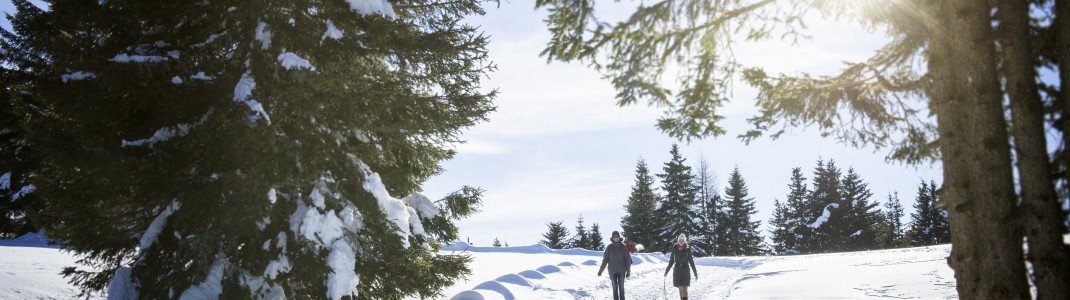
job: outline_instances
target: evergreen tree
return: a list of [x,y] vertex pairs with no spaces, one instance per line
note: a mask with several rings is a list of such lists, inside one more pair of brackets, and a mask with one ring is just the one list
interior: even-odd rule
[[868,188],[868,184],[864,182],[860,175],[853,168],[849,168],[842,181],[843,192],[842,209],[844,222],[840,223],[841,227],[837,230],[845,238],[843,246],[835,251],[858,251],[875,249],[879,246],[877,232],[880,228],[879,223],[882,217],[877,207],[877,203],[871,201],[872,193]]
[[774,202],[774,212],[770,222],[772,229],[772,234],[771,239],[773,243],[772,246],[772,252],[776,255],[792,254],[791,250],[794,250],[789,243],[794,242],[794,232],[791,231],[790,220],[787,215],[790,215],[789,209],[786,205],[775,199]]
[[663,173],[657,175],[661,180],[664,197],[656,211],[661,222],[660,231],[660,238],[657,242],[661,251],[668,251],[676,236],[684,234],[690,237],[698,236],[699,230],[699,216],[697,208],[697,189],[694,183],[694,176],[691,172],[691,168],[685,164],[685,159],[680,155],[678,146],[674,144],[670,151],[671,157],[670,161],[664,164]]
[[[4,83],[4,89],[0,90],[0,239],[13,238],[37,230],[35,224],[32,219],[39,203],[35,194],[36,186],[31,183],[38,165],[37,160],[26,142],[26,131],[22,128],[19,115],[29,112],[29,103],[15,103],[17,86]],[[0,76],[1,83],[12,76]]]
[[712,255],[719,252],[717,248],[718,244],[718,236],[721,231],[719,225],[724,219],[723,201],[721,201],[720,195],[716,185],[716,176],[711,169],[707,161],[701,156],[697,166],[694,186],[697,186],[697,192],[699,215],[699,235],[693,238],[693,247],[698,255],[702,256],[707,255]]
[[493,247],[502,247],[502,244],[496,236],[492,244]]
[[844,243],[844,237],[837,229],[842,221],[843,215],[841,208],[843,196],[841,184],[841,174],[834,161],[824,162],[820,159],[815,168],[811,194],[805,206],[805,214],[806,225],[811,233],[808,240],[804,241],[806,253],[823,253],[834,251]]
[[28,143],[41,160],[33,179],[45,219],[34,219],[47,235],[78,255],[89,268],[70,267],[62,272],[88,293],[111,286],[110,296],[122,298],[348,298],[363,299],[432,298],[467,272],[467,257],[437,253],[440,243],[457,239],[454,221],[476,212],[481,190],[466,187],[436,202],[416,193],[427,178],[442,171],[439,162],[452,157],[461,130],[487,118],[493,94],[481,92],[480,81],[493,67],[487,60],[486,37],[459,19],[483,12],[479,1],[409,1],[398,7],[386,1],[364,1],[361,6],[339,1],[269,1],[253,4],[196,1],[171,3],[164,9],[152,1],[51,1],[48,11],[17,0],[12,32],[3,33],[3,67],[27,73],[17,85],[27,87],[16,96],[34,112],[18,115]]
[[543,234],[543,239],[539,243],[551,249],[564,249],[570,246],[568,238],[570,234],[567,228],[563,226],[563,220],[558,222],[554,222],[547,224],[547,232]]
[[911,214],[911,227],[908,233],[910,244],[914,246],[926,246],[949,242],[949,236],[945,213],[935,205],[939,199],[936,190],[936,186],[934,182],[927,183],[922,182],[919,186],[915,204],[914,203],[915,212]]
[[780,246],[783,251],[781,254],[790,254],[807,253],[806,242],[812,237],[812,232],[811,228],[807,227],[809,216],[806,211],[810,195],[801,168],[797,167],[792,169],[792,175],[788,185],[789,191],[787,195],[786,200],[783,204],[783,231]]
[[590,243],[587,249],[599,251],[604,250],[605,245],[599,225],[597,223],[593,223],[591,227],[590,234],[589,233],[590,239]]
[[726,242],[725,246],[727,255],[758,255],[762,253],[762,239],[759,233],[760,221],[750,221],[757,212],[754,199],[749,196],[749,191],[738,167],[731,173],[725,192],[726,210],[727,219],[723,227]]
[[[635,181],[632,187],[631,193],[625,206],[625,214],[621,220],[622,234],[626,239],[638,244],[654,246],[659,244],[660,236],[660,222],[656,215],[655,208],[660,200],[653,187],[654,181],[645,162],[641,159],[637,161]],[[661,250],[659,248],[646,247],[652,250]]]
[[576,227],[575,228],[576,231],[574,236],[570,239],[570,247],[574,248],[587,249],[591,249],[591,238],[589,233],[584,225],[583,218],[582,216],[578,218]]
[[887,233],[881,238],[882,248],[894,248],[904,246],[904,235],[905,227],[902,221],[904,214],[903,207],[900,202],[898,193],[890,193],[888,197],[887,201],[884,205],[884,224],[886,228],[883,232]]

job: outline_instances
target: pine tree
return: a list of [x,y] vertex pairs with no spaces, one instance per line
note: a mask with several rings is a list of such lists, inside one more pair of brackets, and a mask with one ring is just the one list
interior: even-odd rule
[[753,215],[757,213],[755,206],[755,200],[749,196],[749,190],[737,166],[731,174],[725,192],[727,222],[722,226],[726,240],[727,255],[759,255],[762,251],[762,239],[759,233],[760,221],[751,221]]
[[558,222],[554,222],[547,224],[547,232],[543,234],[543,239],[539,243],[551,249],[564,249],[570,246],[569,239],[568,240],[570,234],[567,228],[563,226],[563,220]]
[[664,164],[663,173],[657,175],[661,180],[664,197],[656,211],[661,221],[659,240],[655,241],[659,246],[660,251],[668,251],[672,241],[681,233],[691,237],[697,236],[699,231],[699,216],[697,208],[697,189],[694,184],[694,176],[691,172],[691,168],[685,164],[685,159],[680,155],[678,146],[674,144],[670,151],[671,157],[670,161]]
[[922,182],[919,186],[915,204],[914,203],[915,212],[911,214],[911,227],[908,233],[910,244],[914,246],[926,246],[949,242],[949,235],[945,213],[935,205],[939,200],[934,181],[929,183]]
[[369,1],[364,5],[319,1],[269,1],[250,6],[219,2],[174,2],[162,10],[158,3],[142,1],[51,1],[47,12],[21,0],[16,0],[15,33],[4,34],[4,67],[28,73],[19,101],[33,101],[32,114],[19,115],[29,144],[42,161],[34,180],[46,220],[34,219],[50,238],[75,251],[91,269],[69,268],[63,273],[87,292],[113,287],[111,296],[126,298],[331,298],[384,299],[433,297],[467,272],[467,257],[437,253],[440,243],[457,239],[454,221],[476,212],[481,190],[467,187],[436,202],[416,194],[424,180],[441,171],[440,161],[451,158],[461,130],[487,118],[493,94],[480,92],[480,80],[494,67],[487,62],[486,38],[474,27],[456,20],[483,11],[478,1],[411,1],[396,7],[385,1]]
[[774,212],[770,222],[772,229],[772,234],[771,239],[773,243],[772,246],[772,252],[776,255],[781,255],[792,254],[791,250],[793,250],[792,245],[790,243],[794,241],[795,234],[791,231],[790,220],[787,215],[790,215],[789,208],[776,199],[774,201]]
[[600,251],[604,250],[605,245],[598,223],[593,223],[591,227],[590,234],[589,233],[590,239],[590,243],[587,249],[593,250]]
[[35,193],[36,187],[32,182],[38,164],[32,150],[26,143],[26,131],[22,128],[19,115],[28,113],[29,103],[16,103],[16,86],[7,83],[9,76],[0,76],[0,80],[4,80],[4,89],[0,91],[0,239],[13,238],[38,230],[33,219],[39,203]]
[[717,190],[716,181],[716,176],[711,169],[707,161],[701,156],[696,169],[695,183],[694,184],[697,188],[697,192],[699,215],[699,236],[694,238],[693,249],[696,249],[696,254],[701,256],[712,255],[719,252],[717,248],[718,244],[718,236],[721,231],[719,224],[724,219],[723,212],[723,201],[721,201],[720,194]]
[[845,206],[840,210],[844,213],[844,222],[839,224],[843,226],[837,231],[845,237],[844,246],[836,251],[857,251],[877,249],[878,245],[877,231],[880,227],[879,222],[882,216],[877,208],[878,204],[871,201],[872,193],[868,188],[868,184],[864,182],[860,175],[853,168],[849,168],[842,181],[844,199],[840,202]]
[[807,226],[809,218],[809,216],[806,212],[810,194],[805,182],[806,178],[803,176],[801,168],[797,167],[792,169],[792,175],[788,185],[789,191],[784,203],[783,220],[784,232],[781,237],[782,239],[781,248],[784,252],[780,254],[796,254],[808,252],[806,241],[810,240],[812,236],[812,230]]
[[883,223],[886,227],[885,234],[882,238],[882,248],[894,248],[904,246],[904,224],[901,222],[904,215],[903,207],[900,202],[898,193],[890,193],[888,197],[887,201],[884,205],[884,221]]
[[838,223],[842,222],[843,214],[841,208],[843,196],[841,184],[841,174],[834,161],[824,162],[820,159],[815,168],[811,194],[805,206],[805,215],[806,225],[811,232],[809,239],[804,241],[806,253],[824,253],[832,251],[842,246],[844,242],[843,236],[837,232]]
[[569,243],[571,248],[590,249],[591,241],[590,234],[587,230],[583,223],[583,218],[582,216],[578,218],[576,227],[575,228],[576,231],[574,236],[571,239]]
[[496,236],[492,244],[493,247],[502,247],[502,244]]
[[[660,200],[654,189],[654,179],[650,174],[646,162],[639,158],[636,168],[635,182],[632,187],[631,193],[625,206],[625,214],[621,220],[622,234],[624,238],[638,244],[656,246],[660,239],[659,232],[660,224],[656,214],[655,208]],[[660,250],[657,248],[647,248],[653,250]]]

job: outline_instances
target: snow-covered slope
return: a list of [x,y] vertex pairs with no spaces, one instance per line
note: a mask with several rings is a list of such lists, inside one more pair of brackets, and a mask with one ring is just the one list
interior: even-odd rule
[[[692,299],[956,299],[953,275],[945,260],[950,250],[949,244],[940,246],[860,252],[779,257],[724,257],[696,259],[699,277],[688,290]],[[462,243],[448,247],[450,253],[466,252],[473,257],[473,275],[445,291],[446,299],[464,300],[475,299],[611,299],[607,276],[596,276],[601,253],[581,250],[551,250],[541,246],[503,248],[485,247],[472,247]],[[634,255],[632,277],[626,280],[625,287],[628,297],[634,299],[678,299],[678,294],[671,285],[671,278],[663,277],[667,259],[658,253]]]
[[[948,245],[928,247],[832,254],[779,257],[725,257],[696,259],[699,275],[690,288],[691,299],[771,299],[780,298],[805,299],[955,299],[953,274],[945,261],[950,249]],[[465,253],[472,256],[472,275],[445,290],[442,299],[611,299],[608,277],[596,275],[602,252],[573,249],[554,250],[541,246],[511,247],[474,247],[461,243],[446,247],[444,253]],[[43,244],[39,242],[0,241],[0,299],[75,299],[78,293],[59,273],[63,267],[75,265],[75,257],[53,248],[24,246]],[[633,257],[632,276],[625,281],[626,292],[630,299],[679,299],[669,279],[663,276],[667,260],[662,254],[638,254]]]

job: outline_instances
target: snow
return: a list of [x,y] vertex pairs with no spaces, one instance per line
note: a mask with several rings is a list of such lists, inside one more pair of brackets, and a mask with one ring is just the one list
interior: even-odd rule
[[411,218],[410,209],[405,203],[391,196],[382,181],[379,175],[371,170],[369,166],[358,160],[357,163],[359,168],[365,177],[363,188],[374,196],[386,215],[387,219],[391,221],[396,225],[398,230],[397,234],[401,237],[403,245],[407,248],[411,246],[407,238],[411,235],[410,226],[414,223],[420,223],[419,218]]
[[11,172],[4,172],[6,173],[0,174],[0,190],[5,190],[10,189],[10,182]]
[[255,30],[255,39],[260,42],[261,50],[266,50],[270,47],[272,40],[272,31],[268,28],[268,24],[260,20]]
[[349,4],[351,9],[363,15],[380,14],[387,17],[393,18],[397,17],[391,4],[386,0],[346,0]]
[[213,80],[214,78],[213,76],[209,76],[207,75],[202,71],[195,74],[190,77],[191,79],[195,79],[207,81]]
[[[716,257],[695,259],[699,277],[693,280],[689,292],[697,299],[956,299],[953,271],[946,265],[950,244],[927,247],[813,255],[754,257]],[[576,249],[555,250],[539,245],[516,247],[476,247],[460,243],[445,246],[439,255],[469,255],[473,274],[444,289],[442,299],[611,299],[607,276],[596,276],[602,252]],[[77,264],[76,257],[59,249],[0,246],[0,299],[77,299],[77,290],[58,273],[63,267]],[[632,275],[625,282],[627,296],[632,299],[672,299],[679,297],[670,285],[663,295],[662,284],[671,285],[671,279],[662,276],[668,259],[660,253],[633,255]],[[328,264],[335,272],[328,279],[328,297],[333,299],[356,292],[352,289],[359,281],[354,271],[356,251],[341,239],[331,244]],[[181,293],[183,299],[218,298],[222,275],[231,265],[221,258],[212,267],[203,283]],[[280,256],[276,265],[264,271],[269,278],[272,270],[282,271],[285,258]],[[264,289],[267,294],[278,292],[276,287]],[[119,269],[119,275],[128,274],[128,269]]]
[[121,147],[125,147],[136,146],[134,147],[145,146],[152,147],[155,143],[166,141],[177,136],[185,136],[191,128],[190,124],[183,123],[173,126],[160,128],[156,130],[152,137],[144,139],[129,141],[124,139],[121,144]]
[[[275,279],[277,275],[289,272],[292,268],[291,263],[285,255],[280,254],[279,259],[271,261],[265,269],[264,274],[267,278],[271,279]],[[269,245],[265,243],[265,246]],[[267,248],[266,246],[265,251]]]
[[95,73],[80,71],[61,75],[61,82],[66,83],[70,81],[79,80],[91,79],[96,77]]
[[107,291],[108,291],[108,300],[134,300],[138,299],[137,286],[132,281],[131,274],[132,270],[128,267],[120,267],[116,270],[112,279],[109,283]]
[[337,40],[343,38],[343,32],[335,26],[331,20],[327,20],[326,23],[327,28],[321,38],[321,41],[329,38]]
[[35,185],[33,184],[28,184],[28,185],[21,187],[20,190],[11,195],[11,200],[12,202],[17,200],[35,191],[36,189]]
[[328,275],[327,284],[327,297],[333,299],[340,299],[345,296],[357,295],[357,286],[359,282],[359,277],[355,271],[356,260],[354,252],[350,245],[343,240],[339,240],[332,243],[331,251],[327,258],[327,264],[332,269],[332,273]]
[[315,71],[315,69],[308,60],[305,59],[292,52],[284,52],[278,56],[278,60],[283,67],[288,70],[299,69],[305,69]]
[[248,108],[255,113],[247,117],[250,122],[254,122],[262,118],[270,124],[270,118],[263,107],[260,102],[254,99],[250,99],[252,92],[255,88],[255,81],[249,71],[243,74],[239,81],[235,86],[233,100],[239,102],[246,104]]
[[225,260],[221,258],[215,261],[211,269],[203,282],[184,291],[178,299],[182,300],[213,299],[218,299],[220,294],[222,293],[222,281],[225,269],[230,264]]
[[[776,257],[717,257],[696,259],[699,277],[693,280],[688,292],[697,299],[774,299],[778,298],[805,299],[877,299],[898,298],[939,299],[956,298],[952,271],[944,261],[950,250],[949,244],[939,246],[849,253]],[[445,247],[442,254],[463,254],[472,256],[473,275],[444,290],[445,299],[465,300],[472,299],[611,299],[607,276],[596,276],[601,257],[600,251],[553,250],[540,246],[512,247],[474,247],[461,243]],[[672,299],[678,296],[669,279],[663,276],[667,258],[659,253],[633,255],[632,276],[624,281],[628,298],[639,299]],[[663,295],[663,285],[669,285]]]
[[416,193],[402,199],[407,205],[415,209],[423,219],[432,219],[441,213],[438,206],[426,196]]
[[182,78],[178,76],[174,76],[172,79],[172,83],[178,85],[178,84],[182,84],[183,82]]
[[172,201],[151,223],[142,235],[138,247],[138,252],[140,253],[146,250],[156,241],[157,237],[162,230],[168,219],[171,215],[181,207],[181,203],[176,201]]
[[[164,56],[152,55],[144,55],[136,54],[132,55],[123,53],[121,53],[109,60],[119,63],[128,63],[133,62],[137,63],[152,62],[160,62],[168,60],[169,58]],[[177,58],[177,52],[174,52],[175,56],[174,58]]]
[[823,225],[828,220],[831,215],[831,209],[835,209],[839,207],[839,204],[835,203],[831,203],[826,206],[821,216],[820,216],[812,223],[807,226],[813,228],[817,228]]
[[273,204],[277,201],[277,192],[275,188],[273,186],[268,192],[268,199],[272,205]]

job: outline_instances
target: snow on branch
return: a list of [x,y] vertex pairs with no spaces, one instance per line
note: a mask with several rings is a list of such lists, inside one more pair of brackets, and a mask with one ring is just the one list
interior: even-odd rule
[[807,226],[813,228],[817,228],[821,226],[826,223],[831,215],[831,209],[835,209],[839,207],[839,203],[830,203],[825,207],[823,212],[821,216],[812,223]]
[[94,73],[90,72],[77,71],[72,73],[66,74],[61,75],[61,82],[66,83],[70,81],[90,79],[97,77]]
[[391,18],[396,18],[397,16],[391,4],[386,0],[346,0],[349,4],[351,9],[363,15],[381,14],[382,15]]
[[315,71],[315,69],[308,60],[305,59],[292,52],[284,52],[278,56],[278,60],[283,67],[288,70],[303,68],[308,70]]

